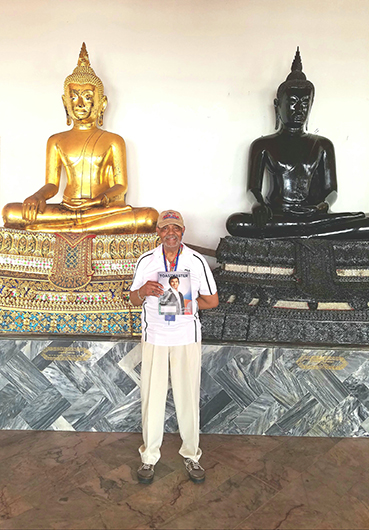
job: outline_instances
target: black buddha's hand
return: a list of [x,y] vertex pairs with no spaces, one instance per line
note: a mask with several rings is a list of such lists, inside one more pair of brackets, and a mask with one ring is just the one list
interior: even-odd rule
[[317,205],[298,205],[291,207],[288,209],[288,213],[290,213],[294,215],[305,216],[309,217],[310,216],[321,213],[326,213],[328,210],[329,206],[327,202],[323,201]]
[[329,206],[328,202],[324,201],[320,203],[316,206],[318,212],[323,213],[327,213],[329,208]]
[[256,227],[261,228],[265,226],[267,222],[271,220],[273,216],[272,211],[269,206],[268,206],[264,203],[257,203],[252,207],[252,211],[253,221]]

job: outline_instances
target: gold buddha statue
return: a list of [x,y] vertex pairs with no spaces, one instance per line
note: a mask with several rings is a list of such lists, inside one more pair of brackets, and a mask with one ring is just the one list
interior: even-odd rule
[[[159,212],[151,208],[134,208],[124,203],[127,190],[126,153],[124,140],[119,135],[102,130],[104,112],[107,105],[107,99],[102,82],[91,67],[85,43],[83,43],[77,66],[64,83],[64,93],[62,97],[67,116],[67,125],[73,124],[73,128],[50,137],[47,144],[46,165],[46,184],[22,203],[10,203],[5,206],[2,213],[5,227],[33,231],[56,232],[124,233],[128,234],[154,232]],[[55,196],[59,189],[62,166],[65,168],[67,179],[62,204],[46,204],[47,200]]]

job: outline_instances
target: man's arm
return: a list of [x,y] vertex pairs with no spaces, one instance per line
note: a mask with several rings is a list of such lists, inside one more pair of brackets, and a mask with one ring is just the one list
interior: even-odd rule
[[147,296],[153,296],[158,297],[162,295],[164,291],[163,287],[160,283],[153,281],[148,281],[138,289],[130,292],[130,299],[131,303],[135,306],[141,306],[144,300]]
[[217,307],[219,303],[218,295],[217,291],[215,294],[209,295],[199,295],[197,299],[198,306],[200,310],[209,309]]
[[[209,266],[207,262],[204,257],[194,254],[202,263],[202,269],[200,278],[200,283],[197,300],[196,298],[199,310],[203,310],[210,309],[218,306],[219,302],[217,288],[213,275]],[[207,293],[212,293],[210,294],[201,294],[201,291]]]

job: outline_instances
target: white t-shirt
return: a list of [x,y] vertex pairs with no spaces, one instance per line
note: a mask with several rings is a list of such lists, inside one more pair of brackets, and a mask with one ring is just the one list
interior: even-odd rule
[[[218,291],[211,271],[208,264],[201,254],[184,245],[178,260],[177,272],[182,271],[190,272],[191,280],[192,301],[193,315],[176,315],[174,321],[166,321],[164,315],[159,315],[158,306],[158,297],[148,295],[142,305],[142,337],[144,341],[156,345],[173,346],[190,344],[201,341],[201,326],[198,313],[198,305],[196,301],[199,295],[212,295]],[[137,263],[131,290],[136,291],[149,280],[158,282],[158,272],[165,271],[163,255],[162,244],[154,250],[147,252],[140,257]],[[177,274],[173,270],[173,275]]]

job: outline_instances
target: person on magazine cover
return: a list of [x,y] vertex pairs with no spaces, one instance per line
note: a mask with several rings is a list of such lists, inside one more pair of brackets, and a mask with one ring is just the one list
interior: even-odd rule
[[[154,467],[161,455],[160,450],[163,438],[165,411],[168,383],[169,365],[174,400],[182,443],[179,453],[184,459],[184,463],[191,480],[197,483],[205,480],[205,472],[199,463],[202,452],[199,446],[199,413],[201,358],[201,327],[198,311],[218,306],[218,296],[215,281],[206,260],[198,253],[182,243],[185,228],[182,216],[179,212],[170,210],[160,213],[156,229],[162,243],[154,250],[147,252],[140,257],[137,263],[130,294],[131,303],[137,306],[142,305],[142,357],[141,382],[143,444],[139,447],[142,463],[137,472],[139,483],[151,483],[154,477]],[[192,309],[191,314],[174,315],[160,314],[158,310],[158,300],[164,293],[163,284],[157,280],[169,273],[180,278],[190,275]]]
[[174,309],[174,314],[177,315],[184,314],[185,310],[185,306],[183,294],[179,290],[180,279],[176,276],[171,276],[169,279],[169,283],[170,287],[167,291],[164,291],[163,295],[159,299],[160,305],[163,306],[163,305],[172,306]]

